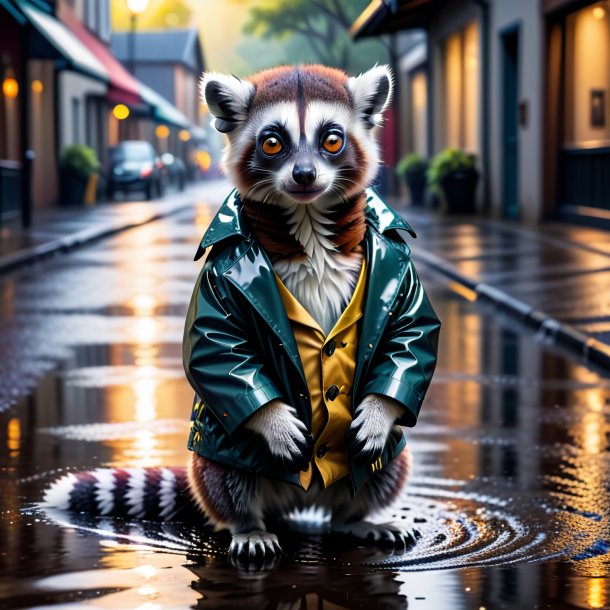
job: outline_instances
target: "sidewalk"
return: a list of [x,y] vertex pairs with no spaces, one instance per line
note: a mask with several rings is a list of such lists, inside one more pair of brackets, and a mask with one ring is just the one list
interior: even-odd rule
[[57,207],[36,211],[33,226],[28,229],[12,229],[4,228],[0,230],[0,275],[21,266],[122,231],[139,226],[176,213],[202,200],[209,199],[220,202],[229,188],[225,180],[215,179],[189,185],[183,192],[168,194],[164,199],[149,201],[104,202],[92,207]]
[[577,351],[584,360],[610,371],[610,233],[596,229],[555,222],[545,224],[538,229],[523,227],[513,222],[475,218],[441,216],[430,211],[397,206],[419,235],[411,244],[414,258],[438,270],[452,280],[452,287],[469,300],[483,300],[493,303],[497,308],[517,317],[536,330],[540,337]]

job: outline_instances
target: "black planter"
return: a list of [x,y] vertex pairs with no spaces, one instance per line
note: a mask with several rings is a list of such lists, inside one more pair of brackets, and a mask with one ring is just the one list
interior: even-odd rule
[[441,180],[441,186],[448,209],[448,212],[454,214],[471,214],[475,212],[475,200],[476,188],[478,183],[479,175],[475,169],[451,173]]
[[419,175],[413,176],[406,173],[405,179],[411,195],[411,201],[414,206],[423,206],[425,202],[426,188],[426,177]]
[[78,173],[68,170],[61,170],[60,193],[61,204],[68,205],[83,205],[85,201],[85,194],[89,179],[89,176]]

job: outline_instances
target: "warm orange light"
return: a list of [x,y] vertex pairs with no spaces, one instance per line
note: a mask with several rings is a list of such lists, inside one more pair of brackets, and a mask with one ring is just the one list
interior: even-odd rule
[[44,88],[42,81],[36,79],[32,81],[31,87],[33,92],[37,94],[39,94],[43,92]]
[[473,302],[477,300],[477,293],[466,286],[457,282],[453,281],[449,282],[449,286],[453,291],[461,296],[465,299],[469,301]]
[[210,168],[211,164],[211,158],[210,153],[206,151],[201,150],[197,152],[196,157],[199,166],[202,171],[206,171]]
[[113,116],[119,120],[124,120],[129,116],[130,112],[129,108],[123,104],[117,104],[113,109]]
[[169,128],[165,125],[158,125],[155,130],[155,135],[160,139],[165,139],[169,137],[170,132]]
[[605,17],[606,13],[605,9],[600,6],[598,6],[593,9],[593,15],[595,19],[601,20]]
[[608,598],[605,587],[605,581],[601,578],[596,577],[587,579],[587,602],[590,607],[594,609],[601,609],[607,607],[606,603]]
[[9,450],[13,451],[17,451],[20,449],[21,441],[21,429],[20,420],[17,418],[13,418],[8,421],[7,430],[7,446]]
[[191,135],[189,131],[185,129],[184,129],[179,132],[178,136],[181,141],[186,142],[190,140],[191,139]]
[[19,92],[19,83],[15,78],[11,77],[6,77],[2,84],[2,91],[5,97],[11,99],[16,98]]

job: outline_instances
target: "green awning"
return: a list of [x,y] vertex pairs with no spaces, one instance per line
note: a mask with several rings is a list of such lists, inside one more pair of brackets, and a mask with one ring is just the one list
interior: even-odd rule
[[12,4],[20,10],[35,31],[56,55],[49,57],[48,48],[43,50],[41,45],[33,40],[32,46],[40,51],[41,58],[58,59],[65,60],[70,68],[74,70],[104,82],[108,82],[109,76],[105,68],[93,54],[65,25],[54,16],[36,7],[26,0],[12,0]]
[[189,129],[190,123],[186,116],[162,96],[146,85],[139,83],[139,88],[142,99],[152,107],[153,120],[160,123],[168,124],[183,129]]

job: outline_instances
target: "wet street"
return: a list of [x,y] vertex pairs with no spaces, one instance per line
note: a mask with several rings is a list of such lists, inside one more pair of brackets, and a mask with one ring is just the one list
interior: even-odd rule
[[[418,269],[443,326],[438,369],[416,428],[407,433],[416,464],[407,495],[379,520],[414,519],[423,537],[403,555],[347,545],[320,533],[280,533],[285,554],[278,568],[266,573],[237,572],[226,560],[227,536],[210,534],[200,523],[155,524],[73,516],[37,508],[45,486],[62,473],[106,466],[129,468],[184,465],[192,392],[182,371],[181,346],[184,317],[199,265],[192,260],[198,241],[220,201],[201,201],[188,210],[0,278],[0,608],[137,608],[144,610],[175,608],[402,608],[436,610],[610,609],[610,381],[532,336],[531,331],[452,290],[447,280],[420,264]],[[414,241],[413,250],[427,247]]]

